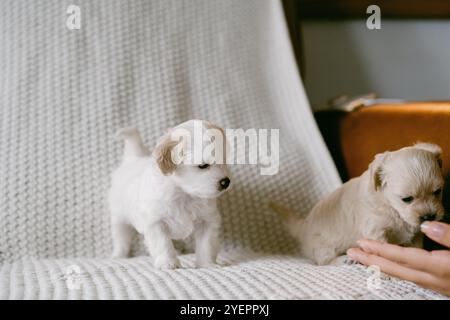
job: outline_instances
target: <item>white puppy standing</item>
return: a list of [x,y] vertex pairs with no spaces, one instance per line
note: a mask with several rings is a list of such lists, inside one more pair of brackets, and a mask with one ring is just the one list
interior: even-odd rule
[[272,203],[271,208],[279,213],[291,234],[299,241],[302,255],[313,260],[320,265],[332,263],[335,258],[346,253],[347,249],[357,246],[357,240],[365,238],[402,245],[421,246],[420,224],[427,220],[440,220],[444,214],[442,203],[442,190],[444,182],[442,172],[441,149],[437,145],[426,143],[419,143],[396,151],[378,154],[367,170],[359,177],[352,179],[315,205],[307,217],[302,219],[288,209]]
[[[187,161],[193,154],[195,145],[190,138],[194,133],[194,127],[200,124],[202,136],[207,129],[214,134],[215,139],[210,139],[207,144],[216,144],[216,151],[224,146],[218,144],[224,141],[223,130],[207,121],[197,120],[190,120],[171,129],[160,139],[151,155],[144,145],[137,130],[133,128],[121,129],[118,134],[125,142],[123,159],[120,165],[112,174],[112,184],[109,196],[114,257],[128,257],[131,243],[136,231],[144,235],[146,245],[154,261],[154,266],[161,269],[170,269],[181,267],[172,240],[183,240],[193,234],[195,239],[196,263],[200,268],[215,265],[219,246],[219,232],[221,219],[217,206],[216,199],[231,185],[226,166],[212,156],[202,157],[204,162],[197,164]],[[179,136],[180,140],[174,141],[173,133],[181,131],[191,136]],[[175,148],[178,148],[178,160],[173,159]],[[222,139],[217,139],[218,135],[222,135]]]

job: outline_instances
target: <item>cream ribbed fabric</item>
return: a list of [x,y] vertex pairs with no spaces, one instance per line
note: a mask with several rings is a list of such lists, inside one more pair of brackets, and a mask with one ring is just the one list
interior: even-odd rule
[[4,266],[0,273],[0,299],[161,299],[385,299],[443,299],[444,297],[427,290],[422,289],[409,282],[383,277],[378,282],[372,281],[373,272],[359,265],[336,267],[332,266],[318,267],[310,264],[305,260],[291,256],[257,256],[235,252],[231,254],[222,254],[220,260],[231,266],[219,268],[195,269],[193,255],[184,255],[181,259],[184,268],[171,271],[160,271],[152,268],[150,258],[142,257],[127,259],[69,259],[35,260],[23,259],[11,265]]
[[[2,73],[0,80],[0,264],[0,298],[271,298],[356,298],[372,296],[364,282],[368,275],[362,267],[323,268],[313,267],[296,258],[273,256],[293,252],[295,245],[266,206],[267,199],[278,200],[301,212],[307,212],[317,200],[340,185],[339,178],[316,127],[296,68],[280,3],[275,0],[142,0],[50,1],[5,0],[0,2],[0,69]],[[261,176],[256,166],[232,166],[234,189],[222,199],[224,249],[220,258],[232,262],[231,266],[218,269],[159,271],[153,269],[148,257],[119,260],[108,259],[111,249],[109,218],[106,201],[110,173],[120,159],[122,145],[112,138],[118,128],[128,125],[137,126],[151,147],[165,129],[190,118],[208,119],[227,128],[280,128],[280,173],[273,176]],[[417,293],[421,297],[436,297],[405,282],[391,282],[376,297],[390,297],[393,291],[401,297]],[[70,30],[66,27],[67,9],[73,3],[81,8],[81,30]],[[74,272],[81,280],[80,289],[69,289],[67,282]],[[188,255],[182,259],[188,265],[193,263]],[[143,253],[142,246],[137,245],[136,252]]]

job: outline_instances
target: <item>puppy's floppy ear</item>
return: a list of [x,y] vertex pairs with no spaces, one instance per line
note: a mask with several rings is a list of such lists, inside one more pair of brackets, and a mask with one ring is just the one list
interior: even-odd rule
[[211,121],[205,121],[206,125],[210,128],[219,130],[225,138],[225,130],[219,126],[215,124],[210,122]]
[[386,152],[375,155],[374,159],[369,166],[370,184],[376,191],[380,189],[382,187],[383,183],[383,165],[384,161],[387,156],[388,152]]
[[430,152],[436,157],[439,167],[442,168],[442,149],[438,145],[431,143],[427,143],[419,142],[415,144],[414,147],[415,148],[423,150]]
[[152,154],[159,168],[164,175],[167,175],[171,173],[175,170],[177,165],[174,162],[172,158],[172,151],[175,146],[180,142],[175,140],[173,140],[169,131],[161,138],[154,150]]

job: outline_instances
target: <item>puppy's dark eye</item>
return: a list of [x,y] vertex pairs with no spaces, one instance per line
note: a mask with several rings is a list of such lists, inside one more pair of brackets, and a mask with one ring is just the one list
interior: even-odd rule
[[205,169],[209,167],[211,165],[207,164],[201,164],[203,165],[199,165],[198,168],[203,169]]
[[433,193],[434,196],[439,196],[441,193],[441,188],[440,188],[435,191]]
[[402,198],[402,201],[406,203],[410,203],[415,199],[411,196],[407,197]]

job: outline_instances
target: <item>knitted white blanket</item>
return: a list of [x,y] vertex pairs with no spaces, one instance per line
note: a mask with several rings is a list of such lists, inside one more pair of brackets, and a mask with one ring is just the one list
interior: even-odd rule
[[[278,256],[294,252],[295,245],[266,206],[267,199],[277,200],[305,214],[318,199],[340,185],[338,176],[313,120],[292,54],[281,5],[278,0],[143,0],[49,1],[5,0],[0,2],[0,93],[0,298],[290,298],[439,297],[412,284],[400,281],[382,280],[382,286],[374,289],[367,285],[368,274],[362,266],[330,267],[315,267],[294,256]],[[112,138],[115,130],[128,124],[137,126],[151,147],[165,129],[190,118],[208,119],[227,128],[280,128],[280,172],[272,176],[260,176],[258,167],[245,165],[231,167],[235,188],[221,200],[224,246],[220,258],[232,265],[218,269],[191,269],[191,255],[182,257],[183,269],[172,271],[154,271],[148,257],[119,260],[108,259],[111,247],[106,197],[110,173],[119,161],[122,145]],[[75,23],[66,11],[76,1],[81,19],[80,29],[69,30],[67,23]],[[136,251],[143,253],[138,244]]]

